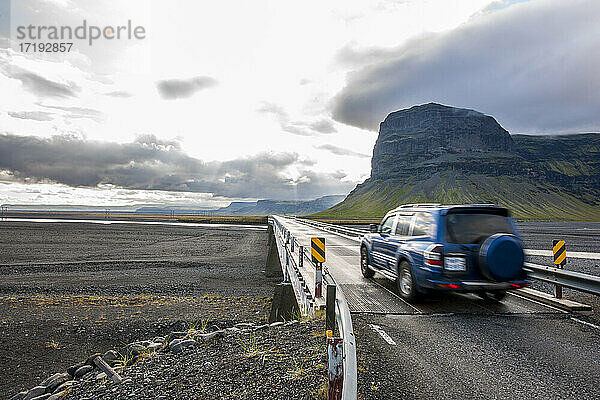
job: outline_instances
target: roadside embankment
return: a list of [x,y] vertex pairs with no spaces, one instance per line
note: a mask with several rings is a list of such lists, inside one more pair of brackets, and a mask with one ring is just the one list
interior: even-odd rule
[[249,322],[259,325],[264,324],[268,317],[274,288],[281,280],[265,278],[266,228],[253,228],[118,224],[4,222],[0,223],[0,240],[3,250],[0,254],[0,356],[0,368],[9,372],[0,374],[0,398],[8,398],[18,392],[34,387],[52,373],[63,371],[97,352],[103,353],[129,343],[166,335],[173,331],[187,330],[202,321],[222,327],[230,327],[239,322]]

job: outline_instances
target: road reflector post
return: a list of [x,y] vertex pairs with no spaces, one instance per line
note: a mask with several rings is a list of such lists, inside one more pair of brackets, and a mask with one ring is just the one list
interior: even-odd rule
[[[554,264],[556,268],[563,269],[566,263],[566,242],[563,240],[553,240],[553,252]],[[562,298],[562,285],[558,284],[555,284],[554,289],[554,296],[559,299]]]
[[298,268],[301,269],[303,268],[303,260],[304,250],[304,246],[300,245],[299,246],[299,257]]
[[336,313],[335,305],[336,291],[336,286],[328,284],[326,287],[326,331],[335,331],[335,327],[336,321],[335,317]]
[[322,298],[322,269],[323,263],[326,259],[325,254],[325,238],[311,237],[311,254],[312,260],[315,265],[315,298]]
[[328,359],[328,391],[327,400],[342,400],[343,382],[343,343],[342,338],[338,338],[328,337],[327,339]]
[[291,237],[290,242],[290,249],[293,254],[294,251],[294,245],[295,239],[292,235]]

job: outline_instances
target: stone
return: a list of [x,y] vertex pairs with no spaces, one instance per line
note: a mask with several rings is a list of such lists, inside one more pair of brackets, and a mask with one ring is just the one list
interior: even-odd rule
[[62,392],[67,389],[71,387],[75,382],[76,381],[70,380],[65,382],[56,388],[52,393],[55,394]]
[[48,396],[47,400],[57,400],[62,398],[66,396],[67,393],[66,390],[65,391],[61,391],[53,394],[49,397]]
[[26,390],[18,393],[9,399],[10,400],[22,400],[27,394]]
[[173,346],[171,348],[172,354],[176,354],[182,351],[187,348],[195,346],[197,343],[197,341],[192,339],[186,339],[188,340],[183,340],[177,343]]
[[86,365],[95,366],[94,361],[95,358],[102,355],[101,353],[95,353],[86,359],[85,363]]
[[135,342],[127,345],[121,348],[118,353],[122,356],[129,358],[137,358],[140,354],[146,350],[146,347],[141,344],[137,342]]
[[172,348],[184,340],[185,339],[178,338],[177,339],[173,339],[169,344],[169,347],[172,351]]
[[281,326],[285,323],[282,321],[277,321],[279,322],[274,322],[269,325],[271,327],[276,327]]
[[30,400],[46,400],[52,395],[49,393],[47,393],[33,398]]
[[112,366],[116,363],[119,358],[119,356],[117,352],[113,350],[108,350],[108,351],[103,354],[105,355],[102,355],[102,359],[108,364]]
[[102,380],[107,378],[107,374],[105,372],[101,372],[96,375],[96,380]]
[[185,337],[186,335],[187,337],[188,332],[178,331],[174,331],[168,334],[166,341],[170,344],[172,340]]
[[152,338],[152,342],[157,343],[161,343],[165,342],[165,337],[159,336]]
[[204,330],[204,333],[209,333],[221,330],[217,325],[212,325],[208,327]]
[[53,393],[59,386],[68,381],[71,379],[71,375],[65,372],[55,377],[47,383],[46,390],[49,393]]
[[46,391],[46,387],[44,386],[36,386],[28,391],[24,398],[24,400],[30,400],[36,397],[43,395]]
[[253,328],[255,324],[253,323],[239,323],[235,325],[234,324],[234,328],[242,329],[247,328]]
[[162,349],[163,344],[162,342],[158,342],[156,343],[152,343],[146,348],[151,351],[158,351],[161,347]]
[[94,368],[93,366],[89,365],[86,364],[78,369],[75,373],[74,377],[76,378],[80,378],[93,370]]
[[67,368],[66,372],[70,375],[73,376],[75,376],[75,372],[81,367],[87,364],[84,363],[86,362],[82,362],[75,364]]
[[196,338],[201,340],[204,342],[206,342],[219,337],[223,337],[225,332],[226,331],[221,330],[219,331],[212,332],[210,333],[197,335]]
[[50,376],[44,380],[38,385],[41,386],[47,386],[49,382],[62,375],[60,374],[62,373],[57,373]]
[[255,331],[267,329],[269,328],[269,324],[263,324],[265,325],[256,326],[254,329]]

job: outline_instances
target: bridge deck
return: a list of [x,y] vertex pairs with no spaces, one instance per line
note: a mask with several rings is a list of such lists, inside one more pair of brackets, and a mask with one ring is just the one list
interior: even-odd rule
[[[433,294],[419,303],[414,305],[407,303],[397,295],[394,282],[378,274],[374,278],[368,279],[363,277],[360,271],[359,258],[359,245],[357,240],[340,236],[314,227],[305,225],[290,218],[278,217],[295,238],[300,245],[310,248],[310,238],[314,236],[324,237],[326,241],[326,247],[327,259],[324,265],[342,288],[352,313],[393,314],[435,314],[458,313],[483,314],[522,314],[545,313],[562,313],[562,311],[521,297],[517,295],[509,295],[504,301],[497,303],[485,301],[474,295],[447,293]],[[314,270],[310,263],[304,263],[304,267],[301,271],[310,288],[314,288]]]

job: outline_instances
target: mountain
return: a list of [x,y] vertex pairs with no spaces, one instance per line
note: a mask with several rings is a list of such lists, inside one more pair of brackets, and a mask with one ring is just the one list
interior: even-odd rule
[[229,207],[222,208],[216,211],[218,214],[237,215],[251,215],[255,216],[276,214],[285,215],[300,215],[298,216],[313,214],[327,209],[337,204],[346,197],[343,195],[329,195],[314,200],[302,201],[261,200],[245,207],[241,207],[233,210],[227,210]]
[[400,204],[426,202],[449,204],[472,203],[495,203],[509,208],[515,217],[521,220],[544,221],[600,221],[600,133],[553,136],[510,135],[494,118],[472,110],[457,108],[430,103],[391,113],[380,125],[379,135],[373,151],[371,177],[354,189],[342,203],[315,215],[323,217],[379,217]]
[[228,206],[215,209],[197,209],[177,207],[143,207],[136,210],[137,213],[145,213],[170,214],[172,211],[179,215],[183,214],[196,215],[229,215],[262,216],[275,214],[286,215],[297,215],[301,216],[316,213],[327,209],[341,202],[346,197],[343,195],[330,195],[318,198],[314,200],[260,200],[252,202],[231,202]]

